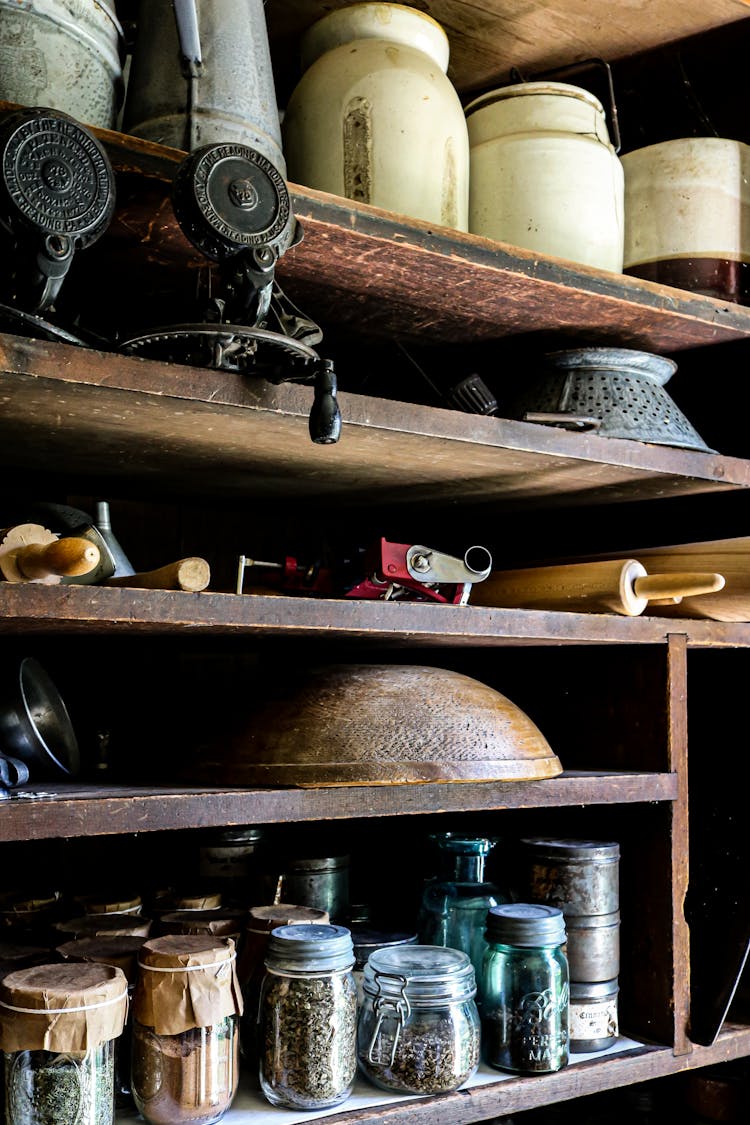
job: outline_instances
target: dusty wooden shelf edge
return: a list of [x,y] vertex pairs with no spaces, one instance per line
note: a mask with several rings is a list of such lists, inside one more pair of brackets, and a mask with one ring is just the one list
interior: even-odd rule
[[504,505],[610,503],[750,488],[750,460],[625,440],[573,433],[518,421],[486,418],[458,411],[342,392],[343,433],[339,442],[326,447],[312,444],[306,427],[313,394],[309,388],[270,385],[262,380],[0,333],[0,458],[8,469],[22,465],[44,471],[53,456],[69,471],[129,481],[158,478],[183,492],[195,489],[253,495],[334,497],[352,505],[362,500],[399,504],[479,499]]
[[512,609],[431,605],[427,603],[236,594],[206,591],[197,593],[89,586],[0,583],[0,634],[88,631],[161,633],[240,634],[272,637],[285,636],[381,642],[414,646],[448,643],[474,646],[512,644],[667,644],[670,635],[685,634],[690,647],[750,647],[750,623],[727,623],[712,621]]
[[570,771],[551,779],[539,781],[440,783],[398,785],[268,789],[94,785],[71,783],[35,783],[10,792],[0,803],[0,841],[130,833],[206,827],[221,827],[234,824],[299,822],[536,807],[565,807],[586,804],[666,802],[677,800],[678,778],[672,773]]

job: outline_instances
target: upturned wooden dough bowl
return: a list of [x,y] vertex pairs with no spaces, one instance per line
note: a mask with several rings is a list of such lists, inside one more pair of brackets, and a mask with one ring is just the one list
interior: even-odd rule
[[249,710],[241,733],[231,736],[212,752],[204,750],[202,766],[219,785],[274,785],[298,787],[449,782],[533,780],[556,777],[563,767],[539,729],[521,709],[496,690],[466,675],[431,666],[375,665],[325,665],[276,685],[274,692]]

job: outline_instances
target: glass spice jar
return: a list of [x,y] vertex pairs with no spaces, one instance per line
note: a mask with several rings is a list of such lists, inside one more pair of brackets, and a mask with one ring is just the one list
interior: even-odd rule
[[354,956],[350,931],[340,925],[313,925],[278,926],[270,935],[260,996],[258,1039],[260,1055],[259,1075],[262,1092],[272,1105],[300,1109],[314,1110],[338,1105],[350,1095],[356,1075],[356,1039],[357,995],[352,970]]
[[476,988],[475,974],[469,956],[462,951],[444,947],[420,945],[403,945],[377,950],[370,955],[364,969],[364,1000],[358,1020],[358,1058],[361,1069],[376,1086],[387,1090],[426,1095],[456,1091],[474,1074],[480,1059],[480,1021],[475,1000]]
[[104,964],[60,964],[36,966],[8,974],[0,984],[0,1047],[4,1053],[5,1119],[10,1125],[66,1125],[79,1122],[89,1125],[113,1125],[115,1044],[122,1033],[127,1011],[127,980],[120,969]]
[[132,1091],[136,1108],[150,1125],[209,1125],[220,1120],[229,1109],[236,1093],[239,1073],[239,1018],[242,1013],[242,1001],[235,969],[236,954],[232,940],[198,935],[169,935],[143,943],[133,1004]]
[[486,936],[488,943],[482,970],[481,1017],[484,1057],[489,1066],[519,1074],[552,1073],[564,1068],[569,1062],[569,970],[564,946],[566,938],[565,920],[561,909],[545,904],[512,903],[493,907],[488,911]]

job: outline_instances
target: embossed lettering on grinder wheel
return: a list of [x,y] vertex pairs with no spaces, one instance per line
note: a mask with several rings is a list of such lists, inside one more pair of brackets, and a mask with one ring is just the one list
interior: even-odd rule
[[219,259],[244,247],[265,246],[283,238],[290,223],[291,207],[285,181],[271,162],[261,154],[247,146],[227,143],[205,146],[192,153],[180,166],[173,186],[173,205],[182,229],[196,247],[208,256]]
[[45,115],[23,121],[9,136],[2,153],[2,172],[4,185],[12,203],[27,222],[45,231],[75,238],[81,247],[93,242],[105,229],[114,208],[113,177],[107,158],[97,141],[71,119],[60,116]]

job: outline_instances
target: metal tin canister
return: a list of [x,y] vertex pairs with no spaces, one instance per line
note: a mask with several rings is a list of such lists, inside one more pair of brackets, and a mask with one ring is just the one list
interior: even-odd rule
[[534,900],[557,906],[564,914],[577,916],[611,914],[619,909],[619,869],[620,843],[576,839],[526,838],[521,843],[525,858],[527,885],[524,890]]
[[569,988],[569,1046],[572,1053],[606,1050],[613,1045],[619,1035],[618,1012],[618,978],[596,982],[571,982]]
[[602,982],[618,976],[620,968],[620,915],[618,910],[610,914],[580,916],[565,914],[567,933],[567,951],[571,981],[584,982]]
[[324,910],[334,922],[347,917],[349,902],[349,871],[350,857],[346,855],[323,857],[290,858],[282,862],[281,870],[275,877],[275,887],[273,899]]

